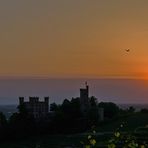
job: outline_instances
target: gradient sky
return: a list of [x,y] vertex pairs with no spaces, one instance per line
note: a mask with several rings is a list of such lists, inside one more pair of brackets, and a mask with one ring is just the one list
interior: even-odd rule
[[[79,77],[98,78],[102,77],[125,78],[148,78],[148,21],[147,17],[148,11],[148,0],[1,0],[0,3],[0,76],[18,76],[22,77],[27,76],[43,76],[60,78],[58,77]],[[131,51],[129,53],[125,52],[128,47]]]

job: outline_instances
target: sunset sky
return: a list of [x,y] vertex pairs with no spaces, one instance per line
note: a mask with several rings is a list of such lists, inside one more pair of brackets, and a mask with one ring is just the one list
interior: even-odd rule
[[[148,0],[2,0],[0,3],[0,76],[33,77],[68,78],[66,77],[75,78],[84,78],[82,77],[95,78],[105,77],[114,78],[129,78],[148,79]],[[124,50],[130,48],[130,53]]]

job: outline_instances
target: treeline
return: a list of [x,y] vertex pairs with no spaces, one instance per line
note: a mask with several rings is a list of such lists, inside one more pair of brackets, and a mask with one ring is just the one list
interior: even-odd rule
[[[52,103],[50,106],[50,111],[48,115],[46,117],[38,119],[35,119],[32,115],[28,114],[28,113],[24,106],[18,106],[18,112],[13,114],[7,121],[5,116],[1,111],[0,116],[0,140],[10,140],[14,139],[23,138],[33,135],[50,134],[58,134],[60,133],[65,134],[69,134],[83,132],[89,129],[93,126],[97,126],[101,122],[100,119],[99,108],[103,108],[104,110],[104,121],[108,121],[113,119],[113,118],[132,113],[136,110],[132,107],[128,108],[130,109],[124,110],[120,109],[117,105],[111,102],[102,102],[98,103],[96,98],[92,96],[92,97],[89,98],[89,106],[86,111],[85,114],[82,110],[81,101],[80,103],[80,98],[72,98],[71,100],[65,99],[62,104],[58,105],[60,104]],[[148,113],[148,109],[142,109],[141,112]]]

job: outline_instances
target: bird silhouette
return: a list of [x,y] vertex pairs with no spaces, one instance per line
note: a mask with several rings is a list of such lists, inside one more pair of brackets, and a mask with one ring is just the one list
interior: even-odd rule
[[130,49],[125,49],[126,52],[130,52]]

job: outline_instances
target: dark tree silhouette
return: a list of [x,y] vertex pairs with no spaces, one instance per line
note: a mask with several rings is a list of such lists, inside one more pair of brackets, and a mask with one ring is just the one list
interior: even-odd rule
[[98,102],[97,103],[97,98],[96,98],[93,96],[91,97],[90,97],[89,101],[90,99],[90,104],[92,107],[97,106]]
[[110,102],[102,102],[98,104],[98,107],[104,108],[104,116],[107,118],[113,118],[113,117],[118,115],[119,114],[119,110],[120,110],[118,106],[114,103]]
[[50,103],[50,111],[57,111],[59,107],[56,103],[52,103],[51,105]]
[[128,109],[128,112],[133,113],[135,112],[135,108],[132,106],[131,105]]
[[2,127],[6,126],[7,122],[5,115],[1,112],[0,113],[0,127]]

